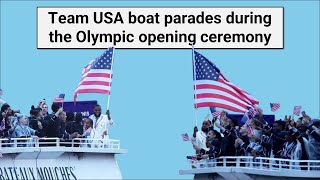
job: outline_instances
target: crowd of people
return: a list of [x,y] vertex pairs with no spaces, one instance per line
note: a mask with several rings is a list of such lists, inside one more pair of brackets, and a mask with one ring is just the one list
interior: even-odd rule
[[87,118],[83,118],[81,113],[65,112],[61,103],[53,103],[51,106],[52,113],[49,113],[48,106],[44,99],[39,102],[38,106],[31,106],[30,113],[28,116],[12,109],[9,104],[6,103],[1,106],[0,121],[0,138],[33,138],[37,139],[42,138],[59,138],[63,141],[68,141],[77,138],[104,139],[109,139],[109,134],[108,130],[109,126],[113,124],[113,120],[111,119],[109,110],[107,110],[106,114],[102,114],[100,105],[95,105],[93,109],[93,114]]
[[208,115],[203,122],[201,130],[196,127],[195,126],[193,136],[191,139],[193,146],[196,151],[197,156],[189,156],[186,158],[195,160],[210,159],[214,159],[223,156],[245,156],[262,157],[279,158],[297,160],[320,160],[320,119],[313,119],[304,112],[302,112],[302,116],[295,121],[292,116],[287,116],[282,120],[277,120],[270,124],[265,121],[263,117],[262,111],[261,111],[242,125],[238,123],[237,119],[227,116],[225,111],[220,114],[220,122],[219,124],[216,117],[210,120]]

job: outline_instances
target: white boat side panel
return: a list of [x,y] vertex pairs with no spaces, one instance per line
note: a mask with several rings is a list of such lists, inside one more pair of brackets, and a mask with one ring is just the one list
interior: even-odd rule
[[92,153],[65,153],[55,159],[18,159],[13,158],[13,154],[7,154],[1,159],[0,174],[0,179],[8,179],[12,180],[21,179],[27,179],[34,180],[38,179],[42,180],[47,179],[68,179],[72,180],[103,179],[122,179],[121,173],[116,160],[114,157],[114,154]]

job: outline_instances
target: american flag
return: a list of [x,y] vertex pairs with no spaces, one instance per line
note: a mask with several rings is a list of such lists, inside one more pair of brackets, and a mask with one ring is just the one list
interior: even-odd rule
[[253,134],[253,130],[251,126],[250,125],[251,121],[252,121],[248,115],[248,112],[246,112],[243,117],[242,116],[241,122],[245,123],[244,126],[247,127],[247,134],[248,136],[252,136]]
[[5,125],[5,119],[1,119],[3,120],[0,120],[0,129],[1,131],[5,129],[6,128]]
[[52,100],[54,101],[52,102],[59,103],[57,102],[63,103],[64,102],[65,94],[60,94]]
[[246,112],[248,106],[252,107],[254,105],[259,103],[255,98],[243,90],[239,88],[230,82],[225,78],[217,67],[211,62],[198,52],[194,51],[194,71],[195,75],[194,79],[195,87],[195,108],[212,106],[227,109],[236,112]]
[[258,114],[257,109],[253,108],[248,106],[247,109],[248,107],[248,111],[251,116],[252,117],[253,117]]
[[270,103],[271,111],[274,112],[280,108],[280,103]]
[[217,111],[215,107],[210,107],[210,109],[211,113],[214,118],[218,117],[221,113],[221,111]]
[[81,93],[91,93],[110,94],[111,87],[112,71],[111,66],[112,68],[112,62],[114,50],[113,46],[112,48],[108,48],[101,56],[91,61],[88,65],[84,67],[81,80],[74,94],[74,101],[76,101],[77,95]]
[[189,137],[187,133],[183,134],[181,134],[182,140],[185,141],[189,141]]
[[245,123],[250,119],[248,115],[248,112],[246,112],[243,116],[241,120],[242,123]]
[[1,88],[0,89],[0,96],[4,95],[3,94],[3,92]]
[[293,111],[293,115],[294,114],[298,116],[300,115],[300,112],[302,108],[302,106],[295,106]]

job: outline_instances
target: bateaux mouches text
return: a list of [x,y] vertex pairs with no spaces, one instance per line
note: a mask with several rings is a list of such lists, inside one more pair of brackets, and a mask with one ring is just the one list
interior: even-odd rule
[[0,180],[77,180],[77,177],[75,173],[75,167],[39,167],[35,168],[31,167],[0,167]]

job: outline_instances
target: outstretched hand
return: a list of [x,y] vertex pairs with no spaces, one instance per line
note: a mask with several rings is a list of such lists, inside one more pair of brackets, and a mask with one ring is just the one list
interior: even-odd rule
[[198,129],[196,125],[194,128],[193,137],[196,137],[196,133],[198,132]]
[[109,109],[106,111],[106,113],[108,116],[108,117],[110,121],[111,117]]

